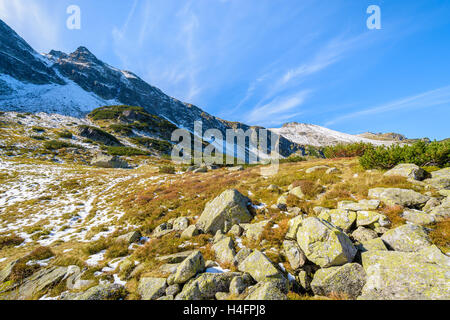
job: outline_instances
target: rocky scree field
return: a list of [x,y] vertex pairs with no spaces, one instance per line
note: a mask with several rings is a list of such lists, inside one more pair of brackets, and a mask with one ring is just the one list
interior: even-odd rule
[[[216,299],[220,300],[389,299],[450,299],[450,197],[450,169],[401,164],[390,170],[363,170],[357,158],[313,159],[282,163],[277,175],[265,177],[260,174],[261,166],[216,167],[176,165],[165,158],[158,144],[139,144],[138,139],[154,139],[164,144],[167,124],[140,110],[121,106],[94,111],[85,119],[43,114],[5,113],[0,114],[0,299],[107,300],[197,300]],[[143,125],[152,121],[162,124],[156,132]]]

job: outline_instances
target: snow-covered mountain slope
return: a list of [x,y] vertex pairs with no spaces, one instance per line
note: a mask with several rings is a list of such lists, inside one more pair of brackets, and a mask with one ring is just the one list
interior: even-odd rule
[[65,79],[66,85],[54,84],[43,84],[39,85],[20,81],[8,75],[0,74],[0,105],[2,110],[7,111],[30,112],[42,112],[53,113],[72,116],[82,116],[92,110],[92,106],[113,105],[118,104],[118,100],[105,100],[92,93],[85,91],[75,83],[69,79]]
[[279,128],[274,128],[270,130],[297,144],[304,145],[318,146],[316,147],[335,145],[341,143],[350,143],[361,142],[370,143],[376,145],[390,145],[396,142],[392,141],[384,141],[369,139],[336,131],[316,125],[292,122],[294,123],[288,123]]

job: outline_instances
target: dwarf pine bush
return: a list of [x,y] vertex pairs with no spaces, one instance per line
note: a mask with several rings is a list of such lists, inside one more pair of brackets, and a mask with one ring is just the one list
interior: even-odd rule
[[364,153],[360,158],[360,164],[365,169],[389,169],[400,163],[412,163],[421,166],[432,166],[445,167],[450,165],[450,142],[447,141],[441,142],[436,141],[429,143],[420,140],[412,145],[393,145],[388,147],[384,146],[375,147],[373,146],[368,146]]

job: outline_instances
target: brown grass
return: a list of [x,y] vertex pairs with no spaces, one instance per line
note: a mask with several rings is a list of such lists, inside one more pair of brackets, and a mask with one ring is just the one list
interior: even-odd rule
[[44,260],[54,256],[54,254],[52,250],[49,247],[41,246],[33,250],[30,254],[25,257],[28,261],[33,260]]
[[319,184],[313,181],[307,180],[298,180],[300,181],[296,181],[293,183],[293,187],[300,187],[303,193],[306,197],[308,199],[312,199],[316,197],[317,195],[323,191],[323,187]]
[[119,242],[117,241],[110,245],[106,251],[105,256],[110,259],[121,257],[128,255],[129,251],[128,248],[128,242],[124,241]]
[[23,243],[24,239],[18,236],[14,235],[10,236],[4,236],[0,237],[0,250],[4,248],[4,247],[8,247],[17,246]]
[[405,219],[401,217],[401,213],[402,215],[404,208],[399,205],[395,205],[391,206],[389,205],[385,205],[381,208],[381,212],[387,216],[392,223],[391,229],[397,227],[406,223]]
[[441,222],[438,222],[429,226],[427,226],[433,230],[429,233],[432,243],[439,247],[444,253],[446,253],[450,252],[450,219],[447,219]]
[[41,268],[37,265],[27,265],[26,262],[19,261],[19,262],[14,265],[11,271],[11,273],[10,280],[14,282],[20,282],[30,276],[35,272]]

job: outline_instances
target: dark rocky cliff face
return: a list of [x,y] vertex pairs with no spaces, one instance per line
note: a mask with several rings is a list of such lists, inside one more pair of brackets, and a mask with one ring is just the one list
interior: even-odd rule
[[47,84],[54,83],[63,85],[65,83],[46,62],[44,58],[33,50],[18,34],[2,21],[0,19],[0,73],[8,75],[18,80],[36,84]]

